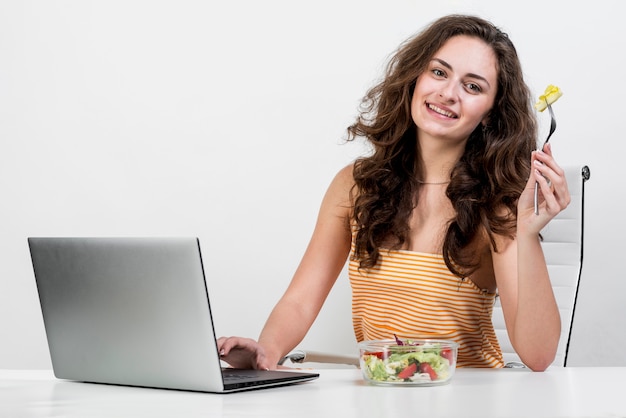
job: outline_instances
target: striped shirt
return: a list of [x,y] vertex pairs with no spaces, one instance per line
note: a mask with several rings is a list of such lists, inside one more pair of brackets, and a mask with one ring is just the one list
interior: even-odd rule
[[402,339],[448,339],[456,341],[459,345],[457,367],[503,367],[502,353],[491,320],[495,294],[480,289],[469,279],[461,280],[449,271],[441,255],[401,250],[381,250],[379,260],[373,268],[359,270],[358,261],[351,257],[349,265],[349,276],[352,289],[352,313],[354,330],[357,341],[393,338],[393,333]]

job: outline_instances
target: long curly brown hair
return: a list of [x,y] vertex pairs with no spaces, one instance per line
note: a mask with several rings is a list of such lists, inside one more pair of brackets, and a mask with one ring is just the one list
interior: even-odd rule
[[348,127],[348,140],[363,137],[371,143],[373,151],[369,156],[358,159],[354,165],[353,223],[355,228],[355,257],[363,268],[371,268],[376,264],[382,247],[399,248],[405,243],[409,232],[408,219],[416,205],[422,168],[416,127],[411,116],[411,99],[418,78],[434,55],[451,36],[466,35],[479,38],[492,48],[497,59],[498,75],[497,95],[486,126],[479,124],[469,137],[464,153],[453,169],[446,193],[457,215],[449,222],[443,242],[442,254],[450,271],[462,278],[471,274],[481,264],[476,243],[487,237],[495,249],[495,234],[512,237],[515,233],[517,212],[516,204],[529,176],[529,157],[536,146],[537,124],[529,89],[524,80],[521,66],[515,47],[507,35],[488,21],[475,16],[451,15],[437,20],[416,36],[404,42],[389,61],[383,79],[368,91],[362,101],[359,115],[354,124]]

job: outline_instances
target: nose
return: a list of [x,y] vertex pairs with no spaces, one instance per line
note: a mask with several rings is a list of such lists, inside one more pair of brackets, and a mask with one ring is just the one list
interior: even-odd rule
[[457,88],[454,83],[448,82],[441,86],[439,93],[439,97],[441,97],[444,102],[449,103],[454,103],[458,97],[458,93]]

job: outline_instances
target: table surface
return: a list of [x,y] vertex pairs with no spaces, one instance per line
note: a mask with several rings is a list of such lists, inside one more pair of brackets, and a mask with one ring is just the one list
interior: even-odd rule
[[290,386],[229,394],[215,394],[94,384],[57,380],[49,370],[37,371],[0,370],[0,418],[60,417],[152,417],[315,417],[450,417],[626,417],[626,367],[568,367],[564,368],[551,368],[542,373],[519,369],[458,369],[450,384],[433,387],[389,387],[369,385],[363,381],[359,369],[320,369],[320,378],[314,381]]

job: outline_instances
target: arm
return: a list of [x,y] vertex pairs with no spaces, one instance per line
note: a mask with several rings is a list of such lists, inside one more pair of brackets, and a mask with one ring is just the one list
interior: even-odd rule
[[[494,268],[497,284],[509,337],[514,348],[524,363],[530,368],[537,371],[545,370],[554,359],[558,345],[561,327],[559,310],[555,300],[539,236],[541,229],[555,216],[569,204],[570,197],[563,171],[552,158],[551,147],[547,146],[545,152],[533,152],[531,159],[532,171],[524,191],[521,195],[518,204],[517,233],[514,241],[504,237],[497,237],[498,253],[493,252]],[[535,181],[538,181],[543,199],[540,205],[539,215],[534,214],[533,193]],[[550,185],[544,176],[550,180]]]
[[271,313],[262,331],[257,344],[254,340],[238,338],[219,338],[218,343],[223,359],[235,367],[276,368],[279,360],[296,346],[304,337],[313,323],[345,263],[350,250],[351,238],[349,221],[350,209],[350,191],[353,184],[352,175],[352,166],[348,166],[339,172],[330,185],[323,199],[315,228],[310,242],[289,286]]

